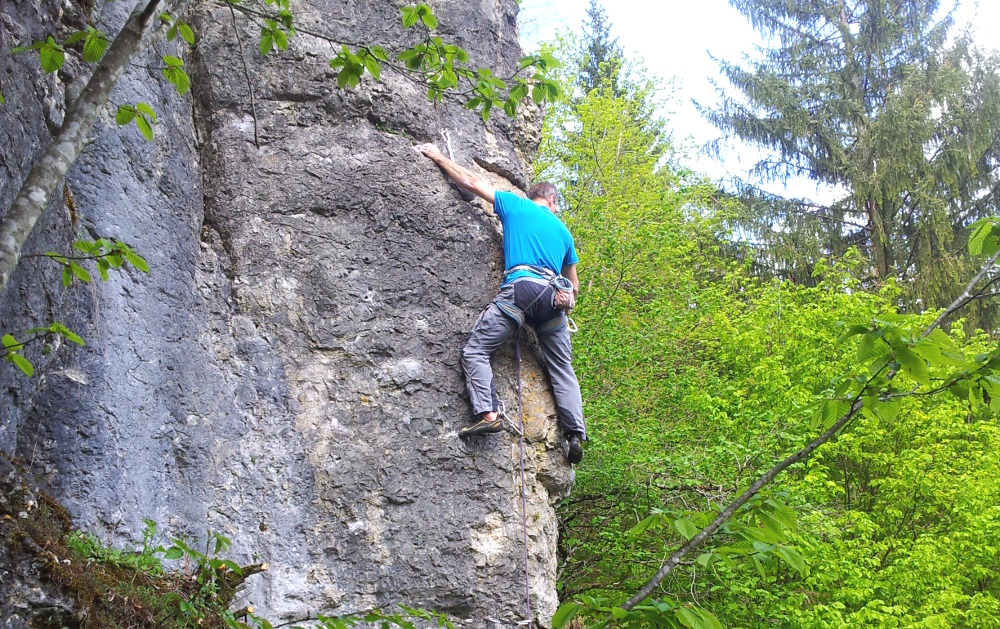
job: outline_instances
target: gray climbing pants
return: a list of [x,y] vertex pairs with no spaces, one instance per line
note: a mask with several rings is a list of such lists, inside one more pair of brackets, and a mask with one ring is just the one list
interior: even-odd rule
[[[514,320],[502,312],[495,302],[491,302],[477,320],[462,351],[462,364],[466,377],[467,387],[474,411],[478,415],[485,412],[499,410],[499,399],[496,393],[490,361],[491,354],[502,345],[518,327]],[[571,362],[571,340],[565,313],[560,312],[555,316],[562,317],[562,325],[553,325],[550,318],[543,326],[532,320],[529,310],[527,320],[535,330],[551,382],[560,426],[565,433],[577,432],[586,437],[586,432],[579,384]],[[496,299],[516,303],[514,285],[524,279],[501,287]],[[517,303],[522,309],[525,304]]]

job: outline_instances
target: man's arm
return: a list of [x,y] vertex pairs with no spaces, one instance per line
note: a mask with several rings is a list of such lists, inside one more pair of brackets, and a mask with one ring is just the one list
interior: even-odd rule
[[470,171],[446,157],[434,144],[427,143],[414,147],[422,154],[436,163],[455,184],[489,202],[494,204],[495,190],[488,180]]
[[579,296],[579,283],[576,268],[576,264],[572,264],[570,265],[564,265],[562,269],[562,276],[570,280],[573,286],[574,292],[574,300]]

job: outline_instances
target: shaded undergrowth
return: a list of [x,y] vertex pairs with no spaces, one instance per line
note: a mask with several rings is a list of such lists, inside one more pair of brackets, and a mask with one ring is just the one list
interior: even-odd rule
[[[154,545],[156,524],[148,520],[141,549],[123,550],[106,546],[92,536],[76,530],[68,513],[53,497],[30,487],[16,462],[0,458],[3,476],[0,480],[0,538],[15,569],[33,566],[42,578],[51,584],[50,603],[40,604],[33,611],[30,622],[41,629],[110,629],[132,627],[220,627],[247,628],[260,624],[249,614],[253,608],[230,611],[239,587],[248,576],[266,569],[266,564],[243,567],[218,557],[218,553],[228,547],[228,540],[217,534],[211,535],[204,553],[191,548],[181,539],[168,548]],[[186,559],[180,572],[164,570],[162,559]]]

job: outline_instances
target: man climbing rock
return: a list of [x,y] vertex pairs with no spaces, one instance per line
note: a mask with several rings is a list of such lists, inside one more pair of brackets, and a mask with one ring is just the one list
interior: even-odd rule
[[415,148],[437,164],[455,184],[489,202],[502,223],[505,266],[504,281],[498,293],[477,320],[462,351],[462,363],[472,404],[479,421],[459,432],[462,437],[501,432],[502,424],[490,361],[491,354],[524,322],[535,329],[552,385],[559,421],[568,443],[568,461],[575,464],[582,460],[586,432],[579,384],[571,363],[571,344],[567,313],[574,305],[579,289],[576,267],[578,260],[571,234],[554,212],[557,208],[557,191],[551,183],[540,183],[530,188],[527,200],[512,193],[495,190],[488,180],[449,160],[434,144],[422,144]]

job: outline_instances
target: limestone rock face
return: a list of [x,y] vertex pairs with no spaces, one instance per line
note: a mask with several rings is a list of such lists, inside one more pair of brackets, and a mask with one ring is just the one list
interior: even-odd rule
[[[434,165],[411,148],[417,141],[449,142],[456,161],[488,171],[501,188],[523,188],[529,180],[538,119],[496,119],[486,125],[456,102],[428,103],[423,88],[390,70],[352,91],[337,90],[328,40],[380,43],[398,51],[416,36],[400,28],[398,1],[293,3],[299,33],[287,53],[262,59],[256,51],[258,29],[220,5],[202,4],[188,16],[200,39],[194,52],[160,42],[156,51],[184,56],[193,83],[192,96],[178,97],[153,69],[129,71],[112,96],[114,103],[148,101],[159,113],[156,142],[149,144],[132,128],[116,129],[110,108],[68,181],[75,217],[56,202],[25,253],[66,248],[69,234],[88,230],[129,241],[150,261],[151,275],[129,271],[104,284],[59,290],[51,272],[24,264],[0,303],[0,329],[23,329],[47,319],[65,322],[87,340],[86,348],[58,346],[29,354],[41,372],[28,383],[10,365],[0,365],[0,447],[21,457],[87,530],[137,539],[145,517],[154,519],[170,534],[203,539],[206,527],[232,537],[234,559],[269,561],[270,571],[253,579],[245,598],[272,621],[404,604],[447,612],[453,619],[474,627],[514,627],[525,614],[518,438],[510,433],[462,442],[455,434],[471,417],[458,359],[467,332],[498,286],[502,265],[498,225],[486,208],[465,201]],[[553,506],[573,484],[548,387],[528,342],[523,365],[529,581],[536,626],[546,626],[555,609],[556,523]],[[475,63],[509,74],[519,58],[514,0],[434,2],[441,36],[466,48]],[[44,124],[27,130],[12,108],[0,108],[0,136],[31,135],[35,144],[0,158],[9,175],[0,192],[8,204],[31,159],[31,148],[48,140]],[[514,353],[509,348],[496,357],[499,392],[516,420]],[[0,1],[0,18],[26,24],[28,12],[43,31],[45,6]],[[16,98],[36,116],[50,96],[26,92]],[[112,32],[130,8],[109,5],[102,20]],[[71,77],[50,80],[57,93]],[[151,52],[139,64],[156,67]],[[19,59],[13,70],[31,72]]]

